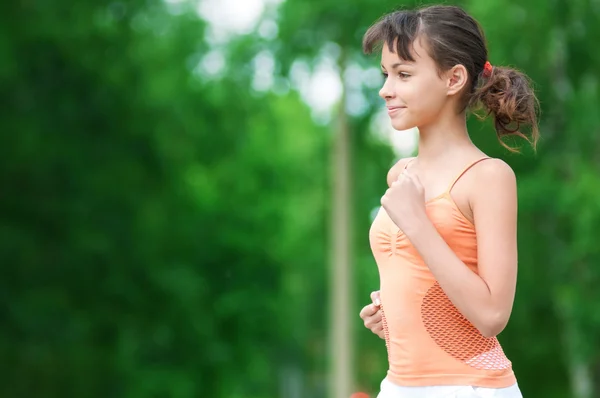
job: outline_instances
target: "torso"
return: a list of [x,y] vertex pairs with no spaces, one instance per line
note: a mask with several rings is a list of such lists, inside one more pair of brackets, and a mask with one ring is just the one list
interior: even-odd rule
[[[497,339],[484,337],[451,303],[428,268],[403,232],[399,230],[382,208],[380,210],[370,229],[370,243],[379,270],[381,283],[380,291],[389,363],[388,380],[400,386],[468,385],[495,388],[509,387],[516,382],[510,362],[505,356]],[[435,184],[430,184],[432,195],[427,198],[426,209],[428,216],[440,234],[456,254],[472,271],[477,273],[477,242],[468,196],[465,191],[469,189],[468,183],[459,185],[452,183],[437,194]],[[391,170],[388,181],[393,181],[406,165],[406,161]]]

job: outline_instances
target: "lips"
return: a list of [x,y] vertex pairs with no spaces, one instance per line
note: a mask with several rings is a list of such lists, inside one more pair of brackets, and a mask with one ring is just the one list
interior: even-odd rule
[[388,111],[389,116],[390,115],[396,113],[401,110],[406,108],[407,107],[399,106],[389,106],[387,107]]

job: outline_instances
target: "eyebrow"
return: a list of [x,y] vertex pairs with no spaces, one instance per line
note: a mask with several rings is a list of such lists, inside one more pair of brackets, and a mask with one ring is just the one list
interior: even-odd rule
[[[391,68],[392,70],[395,69],[400,66],[404,65],[404,63],[398,62],[399,63],[394,63]],[[384,69],[386,69],[384,65],[382,64],[381,63],[381,68]]]

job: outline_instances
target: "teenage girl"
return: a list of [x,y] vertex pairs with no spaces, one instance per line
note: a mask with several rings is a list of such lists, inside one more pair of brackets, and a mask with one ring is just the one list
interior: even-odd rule
[[[360,315],[366,326],[386,341],[389,369],[381,385],[380,398],[522,397],[510,360],[505,355],[496,337],[506,326],[513,306],[517,275],[517,194],[515,174],[505,162],[487,156],[471,142],[466,125],[466,113],[473,105],[480,105],[493,116],[498,137],[519,134],[535,146],[537,139],[537,101],[526,76],[513,69],[495,66],[490,63],[483,33],[478,23],[461,8],[450,6],[433,6],[411,11],[400,11],[384,16],[366,32],[363,41],[364,52],[371,53],[381,45],[381,66],[386,80],[379,94],[385,100],[392,126],[399,131],[417,126],[419,131],[418,156],[401,160],[390,169],[387,178],[389,187],[381,199],[381,208],[370,230],[370,243],[380,274],[380,291],[372,295],[373,303],[363,308]],[[526,124],[532,128],[528,137],[520,131]]]

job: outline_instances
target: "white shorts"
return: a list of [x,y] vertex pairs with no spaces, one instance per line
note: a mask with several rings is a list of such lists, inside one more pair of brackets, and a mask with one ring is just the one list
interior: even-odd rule
[[396,385],[385,379],[381,382],[381,390],[376,398],[523,398],[517,383],[509,387],[496,389],[492,388],[475,387],[467,386],[439,386],[417,387],[405,387]]

